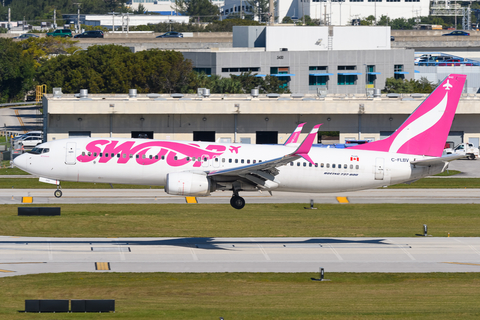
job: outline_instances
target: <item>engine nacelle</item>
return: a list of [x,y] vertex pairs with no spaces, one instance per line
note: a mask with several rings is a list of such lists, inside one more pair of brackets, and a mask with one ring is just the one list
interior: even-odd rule
[[165,188],[165,192],[172,195],[195,196],[206,196],[210,195],[211,187],[210,179],[206,175],[202,174],[198,174],[189,172],[181,172],[177,173],[173,173],[167,174],[167,176]]

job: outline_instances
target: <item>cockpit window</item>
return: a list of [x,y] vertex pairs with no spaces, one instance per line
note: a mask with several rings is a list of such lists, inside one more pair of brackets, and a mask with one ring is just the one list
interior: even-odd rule
[[35,147],[30,151],[28,151],[28,153],[33,154],[42,154],[47,153],[49,152],[49,148],[41,148]]

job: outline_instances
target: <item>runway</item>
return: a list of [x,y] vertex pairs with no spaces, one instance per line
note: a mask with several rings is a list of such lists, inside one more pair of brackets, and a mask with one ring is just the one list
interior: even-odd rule
[[[277,192],[273,190],[273,197],[267,192],[244,192],[240,194],[245,198],[247,206],[254,203],[302,203],[309,205],[311,198],[317,204],[332,204],[347,200],[349,203],[356,204],[379,203],[422,203],[426,204],[451,203],[458,204],[471,203],[476,204],[480,203],[480,192],[476,189],[372,189],[360,191],[324,194],[308,193]],[[33,204],[58,204],[113,203],[119,204],[126,203],[154,203],[158,204],[177,203],[186,203],[185,197],[168,195],[161,189],[63,189],[63,195],[60,199],[53,196],[53,189],[0,189],[0,204],[21,204],[23,197],[33,197]],[[210,197],[197,197],[198,203],[203,204],[229,204],[231,192],[214,192]]]
[[317,273],[322,266],[327,272],[480,272],[480,238],[437,238],[427,237],[405,238],[120,238],[116,239],[96,238],[52,238],[0,237],[0,277],[41,273],[76,272],[308,272]]

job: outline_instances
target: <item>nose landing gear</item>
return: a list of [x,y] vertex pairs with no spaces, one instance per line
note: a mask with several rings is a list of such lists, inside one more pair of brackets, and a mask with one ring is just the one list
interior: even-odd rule
[[57,199],[58,198],[62,197],[62,193],[63,194],[61,190],[60,191],[60,186],[57,186],[57,190],[54,191],[54,195]]

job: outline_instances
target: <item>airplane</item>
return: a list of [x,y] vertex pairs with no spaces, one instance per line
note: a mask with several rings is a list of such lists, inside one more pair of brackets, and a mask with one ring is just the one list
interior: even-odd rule
[[442,172],[448,167],[448,163],[462,157],[458,155],[441,156],[448,136],[465,81],[466,75],[451,74],[433,91],[393,134],[385,139],[343,149],[327,148],[312,148],[320,124],[315,125],[303,141],[298,144],[298,138],[304,123],[300,124],[284,145],[259,145],[209,142],[108,138],[74,138],[49,141],[14,159],[14,164],[21,169],[41,177],[40,181],[57,184],[56,197],[63,196],[59,181],[70,181],[149,185],[163,186],[168,194],[186,196],[208,196],[215,191],[232,191],[230,203],[233,208],[242,209],[246,202],[238,193],[250,191],[283,191],[313,193],[325,193],[351,191],[375,188],[417,180],[424,177]]

